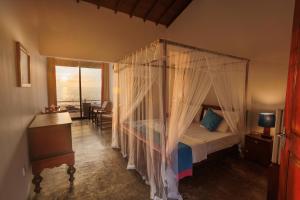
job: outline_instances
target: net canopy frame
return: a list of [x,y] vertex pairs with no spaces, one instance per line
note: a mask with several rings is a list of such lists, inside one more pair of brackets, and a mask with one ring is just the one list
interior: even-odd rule
[[192,122],[198,112],[210,89],[213,88],[226,121],[232,132],[240,135],[241,142],[246,130],[246,109],[248,73],[250,60],[245,58],[221,53],[191,46],[163,39],[158,40],[122,59],[114,65],[113,113],[112,148],[119,148],[123,156],[128,159],[127,169],[135,169],[150,186],[150,198],[155,200],[182,199],[178,189],[178,162],[179,140]]

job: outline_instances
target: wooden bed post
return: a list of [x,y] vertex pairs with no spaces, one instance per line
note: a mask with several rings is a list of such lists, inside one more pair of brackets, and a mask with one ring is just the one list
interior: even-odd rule
[[[163,113],[164,129],[163,133],[164,135],[164,139],[165,147],[161,149],[162,151],[161,153],[165,156],[163,156],[166,160],[167,158],[166,152],[167,138],[168,138],[167,133],[167,119],[168,115],[167,110],[167,102],[168,98],[167,91],[167,42],[164,40],[159,40],[159,43],[162,43],[163,47],[162,45],[163,64],[162,75],[162,85],[163,109]],[[169,161],[165,160],[166,163]],[[166,168],[166,165],[165,166]]]
[[244,107],[245,111],[244,112],[246,113],[245,120],[245,126],[247,132],[248,114],[248,110],[247,112],[248,104],[248,78],[249,72],[250,60],[248,60],[246,64],[246,68],[245,83],[245,103]]
[[[119,68],[120,68],[118,63],[116,71],[117,73],[117,86],[116,90],[117,94],[116,97],[117,95],[117,104],[119,105],[115,105],[113,106],[117,106],[118,113],[117,118],[117,125],[118,133],[120,133],[120,114],[119,103],[120,105],[119,100],[120,99],[119,96],[120,96],[119,79],[120,73],[119,75],[120,71]],[[118,134],[118,139],[117,137],[119,146],[120,148],[120,143],[121,139],[120,138],[120,134]]]
[[163,91],[162,89],[163,95],[163,105],[164,121],[164,125],[166,128],[167,112],[167,99],[168,101],[167,90],[167,61],[166,56],[167,58],[167,44],[165,40],[162,41],[163,47],[163,77],[162,81]]

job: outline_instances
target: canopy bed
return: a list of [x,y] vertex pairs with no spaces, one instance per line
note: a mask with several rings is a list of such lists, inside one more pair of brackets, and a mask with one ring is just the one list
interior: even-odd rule
[[[152,43],[148,46],[126,57],[114,65],[114,96],[112,144],[112,148],[120,148],[122,155],[128,159],[128,169],[136,169],[150,186],[150,199],[182,199],[178,191],[178,179],[192,175],[192,169],[193,163],[198,163],[204,160],[210,155],[223,149],[227,149],[240,143],[245,132],[245,123],[247,76],[249,60],[244,58],[228,55],[160,39]],[[214,89],[219,103],[219,107],[204,106],[201,113],[201,118],[195,119],[211,87]]]

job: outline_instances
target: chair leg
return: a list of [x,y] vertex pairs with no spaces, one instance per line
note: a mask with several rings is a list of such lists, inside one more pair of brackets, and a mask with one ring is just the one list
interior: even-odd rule
[[111,128],[112,126],[112,120],[108,119],[104,119],[101,115],[100,125],[100,129],[103,130],[108,129],[106,128]]
[[100,130],[103,130],[103,122],[102,124],[103,121],[101,113],[100,116]]
[[95,112],[93,112],[92,115],[92,123],[95,123],[96,119],[95,116]]

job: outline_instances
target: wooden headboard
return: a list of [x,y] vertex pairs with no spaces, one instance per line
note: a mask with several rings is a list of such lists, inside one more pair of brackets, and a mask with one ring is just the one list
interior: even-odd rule
[[204,112],[210,108],[216,110],[221,110],[221,107],[216,105],[214,105],[202,104],[202,108],[200,116],[200,121],[201,121],[204,115]]

